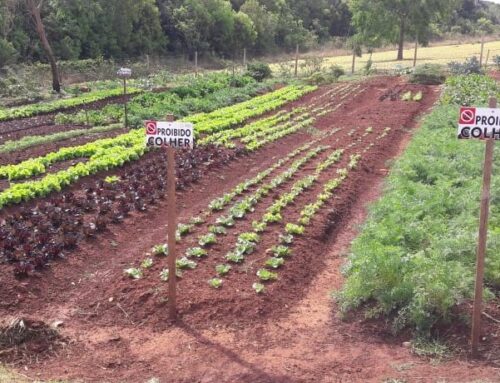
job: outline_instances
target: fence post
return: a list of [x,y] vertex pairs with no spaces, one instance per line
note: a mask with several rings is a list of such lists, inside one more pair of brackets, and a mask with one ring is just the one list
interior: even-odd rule
[[298,77],[298,69],[299,53],[299,44],[297,44],[296,47],[295,64],[295,77]]
[[413,67],[416,67],[417,59],[418,42],[418,39],[416,39],[415,44],[414,54]]
[[480,67],[482,67],[483,60],[484,44],[484,33],[481,37],[481,44],[480,61]]
[[198,51],[195,51],[195,74],[197,77],[198,73]]
[[353,54],[352,63],[351,74],[354,74],[355,70],[356,53],[355,49],[353,49]]

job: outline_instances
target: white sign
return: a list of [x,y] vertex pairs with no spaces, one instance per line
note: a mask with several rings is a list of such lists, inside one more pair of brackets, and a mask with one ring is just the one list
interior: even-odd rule
[[130,77],[131,77],[132,73],[132,70],[128,68],[120,68],[117,73],[118,76],[123,78]]
[[460,110],[458,136],[459,139],[483,139],[492,138],[496,140],[500,140],[500,109],[490,108],[462,107]]
[[192,123],[182,122],[171,122],[149,121],[145,121],[146,135],[146,142],[147,146],[163,147],[168,146],[176,148],[193,148],[194,144],[194,126]]

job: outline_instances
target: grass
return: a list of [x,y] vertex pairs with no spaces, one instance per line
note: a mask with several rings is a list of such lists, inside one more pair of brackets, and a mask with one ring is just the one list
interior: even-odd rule
[[[468,57],[480,55],[481,43],[467,43],[469,44],[423,47],[419,47],[417,64],[431,63],[438,64],[446,64],[451,61],[463,61]],[[404,61],[396,61],[397,50],[378,52],[373,53],[371,58],[373,63],[372,68],[380,70],[392,70],[403,67],[412,67],[413,63],[414,49],[404,49]],[[322,65],[324,67],[328,67],[334,64],[342,66],[346,71],[350,72],[352,63],[352,55],[332,57],[325,56]],[[488,50],[490,50],[489,65],[493,64],[492,57],[496,55],[500,55],[500,41],[485,42],[484,49],[484,59],[485,61]],[[356,69],[359,70],[365,67],[370,57],[366,52],[362,57],[356,57]],[[279,64],[271,64],[272,71],[280,71]],[[301,64],[305,60],[299,60],[299,69]]]

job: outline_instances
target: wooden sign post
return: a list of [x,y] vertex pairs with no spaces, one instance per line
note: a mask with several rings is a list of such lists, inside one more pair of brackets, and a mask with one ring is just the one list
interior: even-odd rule
[[146,145],[152,147],[160,147],[165,148],[167,155],[167,215],[167,227],[168,265],[169,274],[168,283],[168,304],[169,318],[175,322],[177,316],[176,303],[177,288],[176,273],[176,263],[177,259],[176,248],[177,215],[176,208],[176,185],[175,162],[175,148],[193,148],[194,144],[194,128],[192,123],[174,122],[174,115],[168,115],[165,122],[151,121],[145,121],[146,133]]
[[131,77],[133,71],[129,68],[120,68],[117,73],[118,77],[123,79],[124,97],[125,95],[124,106],[124,112],[125,128],[128,128],[128,102],[126,98],[127,94],[127,79]]
[[299,53],[299,44],[296,44],[295,62],[295,68],[294,73],[295,77],[298,77],[298,71]]
[[[166,146],[167,158],[167,198],[168,213],[167,233],[168,243],[168,261],[169,277],[168,296],[169,318],[172,320],[176,320],[177,313],[176,308],[176,297],[177,293],[176,278],[176,262],[177,258],[176,251],[176,232],[177,228],[176,197],[175,151],[174,147],[170,146]],[[168,115],[166,119],[167,122],[174,122],[174,115]]]
[[[483,187],[481,200],[480,219],[478,244],[476,266],[476,276],[475,289],[474,304],[472,321],[471,344],[471,349],[473,356],[477,356],[480,338],[481,326],[481,319],[483,303],[483,292],[484,278],[485,260],[487,241],[490,195],[490,190],[492,171],[495,138],[490,138],[486,140],[485,156],[483,172]],[[490,98],[489,103],[489,108],[497,108],[497,98]]]

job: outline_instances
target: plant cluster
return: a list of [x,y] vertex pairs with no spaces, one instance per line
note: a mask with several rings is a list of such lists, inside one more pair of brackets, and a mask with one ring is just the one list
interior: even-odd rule
[[[397,162],[389,177],[385,194],[373,207],[371,214],[360,235],[354,242],[349,260],[345,267],[347,282],[338,295],[342,310],[346,312],[361,306],[369,316],[384,316],[392,321],[394,331],[410,328],[425,336],[429,335],[434,326],[464,317],[456,307],[473,297],[477,226],[477,211],[482,179],[482,156],[481,143],[456,140],[455,130],[448,127],[456,125],[458,108],[463,103],[477,105],[484,103],[489,89],[497,90],[496,84],[488,79],[477,75],[449,77],[442,102],[426,119],[407,150]],[[487,288],[485,298],[491,298],[500,286],[499,232],[496,228],[500,226],[500,210],[494,202],[491,208],[486,275]],[[492,188],[498,187],[498,180],[494,177]]]
[[[49,102],[29,105],[7,109],[0,109],[0,121],[4,121],[13,119],[30,117],[38,115],[50,113],[59,110],[72,108],[113,97],[119,96],[123,94],[123,88],[102,90],[84,94],[80,96],[67,99],[62,99]],[[138,89],[131,88],[127,91],[131,94],[135,94],[142,91]]]

